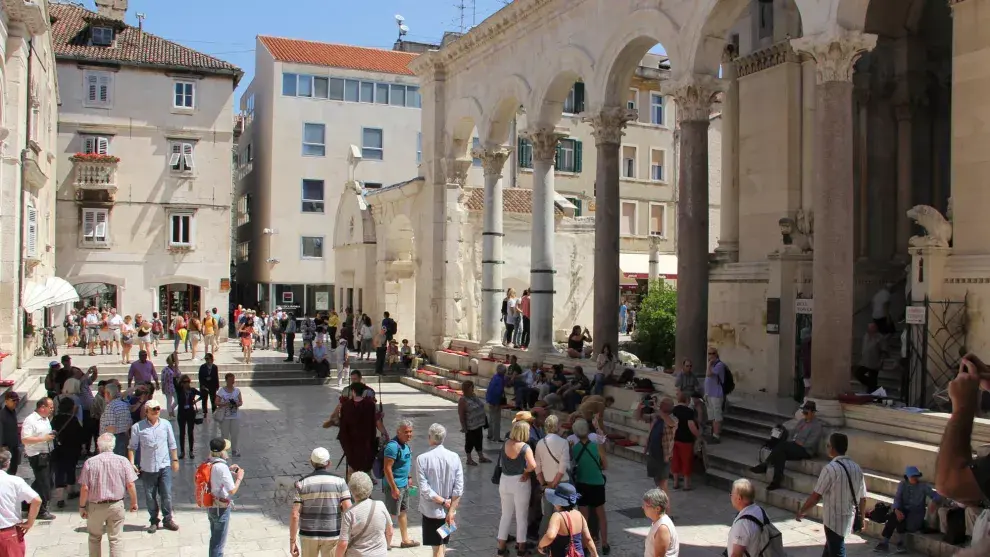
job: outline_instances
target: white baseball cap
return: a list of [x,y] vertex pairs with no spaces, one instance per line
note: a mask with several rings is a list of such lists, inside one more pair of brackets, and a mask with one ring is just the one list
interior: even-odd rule
[[328,464],[330,462],[331,458],[329,451],[325,448],[321,447],[317,447],[312,451],[310,460],[314,464],[323,466]]

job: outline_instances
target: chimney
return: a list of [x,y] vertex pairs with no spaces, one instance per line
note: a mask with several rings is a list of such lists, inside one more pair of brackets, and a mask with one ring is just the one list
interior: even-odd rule
[[97,7],[97,13],[102,16],[111,19],[122,21],[124,20],[128,5],[128,0],[94,0]]

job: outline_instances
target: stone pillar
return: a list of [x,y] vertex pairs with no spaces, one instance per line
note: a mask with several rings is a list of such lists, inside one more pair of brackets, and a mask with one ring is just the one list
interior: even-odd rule
[[483,149],[474,149],[473,157],[482,159],[484,171],[484,205],[482,239],[482,316],[480,341],[485,345],[497,345],[500,339],[500,315],[503,292],[502,284],[503,280],[503,190],[501,181],[503,167],[510,154],[510,150],[500,145]]
[[[468,172],[472,165],[472,158],[445,159],[446,169],[446,183],[444,202],[444,212],[446,219],[442,254],[440,258],[444,265],[444,316],[442,344],[448,346],[450,339],[466,339],[470,330],[465,304],[467,300],[465,275],[470,274],[465,269],[465,260],[462,248],[464,237],[463,225],[467,218],[467,212],[463,203]],[[439,255],[434,250],[434,258]]]
[[619,221],[620,203],[619,180],[620,173],[619,162],[621,138],[626,124],[637,119],[637,112],[621,107],[605,107],[597,114],[586,118],[593,128],[592,135],[596,138],[597,156],[595,202],[594,299],[593,345],[595,354],[600,352],[602,345],[607,342],[615,351],[618,344],[619,327],[618,318],[620,291],[619,279],[620,275],[619,260],[620,249]]
[[650,240],[649,267],[649,280],[651,284],[659,278],[660,238],[651,235]]
[[709,192],[708,133],[713,95],[723,89],[723,82],[712,76],[692,75],[664,86],[665,92],[671,94],[676,101],[681,130],[677,222],[678,288],[675,360],[679,362],[688,358],[700,366],[706,361],[709,281],[709,255],[708,251],[709,221]]
[[554,264],[554,168],[557,143],[568,133],[546,126],[533,129],[525,134],[533,145],[533,183],[532,206],[533,213],[531,251],[531,310],[529,351],[534,354],[554,353],[553,338],[553,314],[555,269]]
[[837,28],[823,34],[791,40],[794,50],[806,53],[817,62],[818,96],[814,194],[815,220],[813,275],[814,298],[820,301],[815,308],[812,348],[812,397],[830,402],[822,409],[823,418],[842,423],[842,411],[836,400],[839,395],[849,390],[852,360],[853,300],[854,291],[853,198],[853,156],[852,77],[855,63],[861,55],[875,47],[877,36]]
[[908,104],[901,104],[895,107],[895,113],[897,121],[897,179],[896,212],[895,216],[896,226],[896,237],[895,260],[906,261],[909,256],[908,251],[908,242],[911,235],[911,221],[906,213],[913,205],[912,139],[913,135],[912,124],[912,106]]
[[734,55],[727,50],[723,56],[722,77],[727,85],[722,111],[721,145],[722,153],[720,224],[720,235],[716,255],[721,262],[737,262],[739,254],[739,94],[738,72]]

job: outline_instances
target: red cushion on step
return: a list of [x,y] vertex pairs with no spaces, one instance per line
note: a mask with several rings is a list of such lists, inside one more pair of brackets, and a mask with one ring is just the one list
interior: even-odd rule
[[467,370],[460,370],[456,372],[456,373],[463,376],[473,376],[477,375],[477,373]]
[[610,437],[614,444],[619,446],[628,447],[637,445],[638,444],[627,439],[614,439],[614,440]]
[[629,438],[625,435],[621,433],[609,433],[607,437],[611,440],[618,440],[627,439]]
[[437,374],[436,372],[421,370],[418,372],[429,376],[436,376]]
[[421,383],[426,386],[431,386],[431,387],[436,385],[436,383],[428,381],[425,381]]
[[459,396],[463,396],[463,392],[459,390],[454,390],[449,392],[452,392]]

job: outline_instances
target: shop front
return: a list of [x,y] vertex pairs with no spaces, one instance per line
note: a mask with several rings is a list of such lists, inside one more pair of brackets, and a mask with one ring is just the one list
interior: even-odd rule
[[188,313],[198,316],[202,315],[201,294],[201,287],[192,284],[182,283],[173,283],[159,286],[159,312],[167,328],[176,316]]
[[[314,316],[318,313],[332,311],[337,309],[334,294],[334,285],[330,284],[272,284],[267,286],[269,290],[268,303],[259,304],[259,308],[272,311],[280,307],[283,311],[291,312],[298,317],[309,316]],[[259,286],[259,294],[264,286],[264,285]],[[259,300],[265,296],[259,295]]]
[[106,283],[94,283],[78,283],[74,285],[75,289],[79,296],[79,300],[73,303],[73,307],[80,313],[84,313],[86,308],[95,307],[100,310],[105,310],[109,311],[110,308],[120,308],[120,303],[118,286]]

